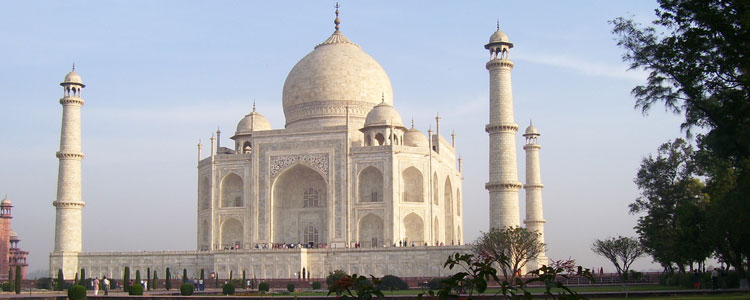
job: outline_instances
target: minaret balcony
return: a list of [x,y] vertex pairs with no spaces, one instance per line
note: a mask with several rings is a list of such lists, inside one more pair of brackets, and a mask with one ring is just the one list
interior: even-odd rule
[[486,125],[485,130],[485,131],[489,133],[494,132],[517,132],[519,127],[518,125],[513,123],[507,124],[497,123],[493,123],[495,124],[490,124]]

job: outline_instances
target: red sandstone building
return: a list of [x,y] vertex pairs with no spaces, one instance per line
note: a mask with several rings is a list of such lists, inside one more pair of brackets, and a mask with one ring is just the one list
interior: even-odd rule
[[9,276],[15,276],[16,266],[20,266],[21,270],[21,278],[25,280],[28,265],[27,260],[28,251],[24,251],[18,248],[18,243],[20,240],[17,234],[11,230],[10,222],[12,218],[11,211],[12,206],[10,201],[6,196],[0,203],[0,280],[4,281],[9,280]]

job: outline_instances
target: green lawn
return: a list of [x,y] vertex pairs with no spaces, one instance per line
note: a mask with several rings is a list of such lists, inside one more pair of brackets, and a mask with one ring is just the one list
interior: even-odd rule
[[[717,295],[709,295],[687,296],[664,297],[660,297],[660,299],[679,300],[701,300],[728,299],[733,300],[750,299],[750,294],[721,294]],[[630,298],[607,298],[614,300],[652,300],[656,298]]]
[[[579,293],[590,292],[623,292],[623,286],[611,285],[609,286],[587,286],[571,287],[571,289]],[[704,299],[750,299],[750,294],[723,294],[712,296],[691,296],[669,297],[669,299],[689,299],[693,300]],[[636,285],[634,286],[628,286],[627,290],[631,292],[636,291],[648,291],[671,290],[685,290],[682,288],[673,286],[653,285]],[[299,291],[292,293],[275,293],[267,294],[264,296],[325,296],[328,292],[315,292],[307,290],[305,291]],[[421,290],[400,290],[398,291],[382,291],[386,296],[393,295],[415,295],[424,291]],[[535,294],[544,293],[543,287],[535,287],[528,290]],[[489,295],[498,293],[499,289],[490,289],[482,294]],[[627,298],[630,299],[655,299],[653,298]],[[241,292],[237,295],[247,295]]]

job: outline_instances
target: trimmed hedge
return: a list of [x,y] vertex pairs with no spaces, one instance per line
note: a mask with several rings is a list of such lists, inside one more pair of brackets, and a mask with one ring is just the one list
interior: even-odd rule
[[67,293],[68,297],[69,300],[82,300],[86,299],[86,288],[80,285],[73,285],[73,286],[69,288]]
[[2,284],[2,291],[6,292],[10,292],[14,291],[14,284],[12,284],[9,282],[5,282],[3,283]]
[[134,283],[133,285],[129,287],[128,292],[129,295],[143,295],[143,286],[139,283]]
[[295,284],[293,283],[288,283],[287,285],[287,289],[290,293],[294,292],[295,288]]
[[380,290],[408,290],[409,288],[408,284],[398,276],[390,275],[386,275],[381,278],[381,282],[376,286]]
[[224,295],[233,295],[235,292],[235,287],[232,283],[228,283],[223,285],[222,290]]
[[268,292],[270,290],[270,286],[269,283],[265,282],[261,282],[258,286],[259,291],[262,292]]
[[180,286],[180,291],[181,295],[185,296],[189,296],[193,294],[194,292],[194,287],[193,285],[188,283],[185,283]]

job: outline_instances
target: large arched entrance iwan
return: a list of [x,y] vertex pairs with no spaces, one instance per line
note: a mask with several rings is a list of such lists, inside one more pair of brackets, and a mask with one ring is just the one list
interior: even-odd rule
[[273,185],[273,208],[272,235],[274,243],[311,243],[327,242],[327,220],[326,211],[328,196],[327,184],[323,176],[316,171],[302,164],[297,164],[282,172],[276,179]]

